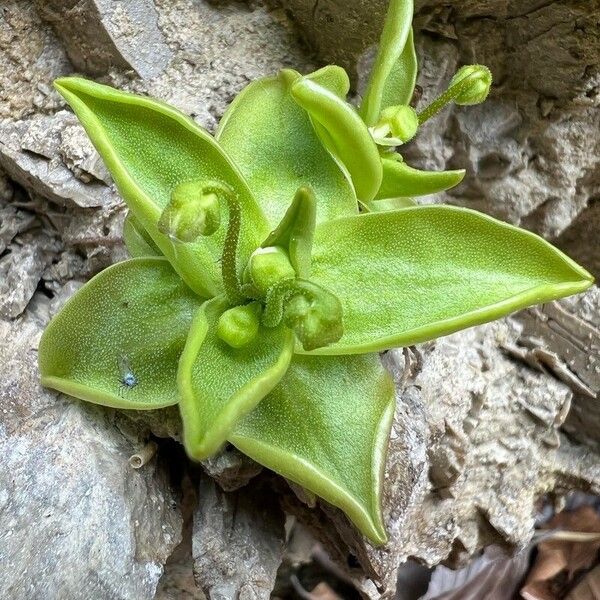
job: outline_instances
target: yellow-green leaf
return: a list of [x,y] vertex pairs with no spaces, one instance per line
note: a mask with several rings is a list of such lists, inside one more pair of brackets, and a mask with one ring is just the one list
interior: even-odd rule
[[71,298],[44,331],[39,348],[39,362],[43,385],[87,401],[112,407],[132,409],[153,409],[176,404],[179,400],[176,382],[178,363],[193,316],[202,302],[183,282],[165,258],[135,258],[109,267],[93,278]]

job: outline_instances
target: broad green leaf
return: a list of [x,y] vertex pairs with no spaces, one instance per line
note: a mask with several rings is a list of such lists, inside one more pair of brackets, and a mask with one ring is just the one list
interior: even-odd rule
[[347,73],[342,67],[335,65],[328,65],[306,76],[304,76],[337,95],[340,99],[345,100],[350,88],[350,81]]
[[[385,92],[386,101],[391,105],[398,104],[409,104],[410,96],[407,100],[409,88],[414,87],[411,61],[414,50],[412,42],[411,29],[413,14],[413,0],[390,0],[377,54],[364,97],[360,106],[359,113],[368,126],[372,126],[376,124],[382,109],[382,101]],[[397,101],[390,101],[395,87],[397,88],[399,97]],[[392,81],[387,89],[385,85],[392,73]],[[399,80],[406,71],[406,81]],[[408,44],[407,54],[402,54]],[[416,72],[416,56],[414,67]]]
[[359,200],[368,201],[373,199],[381,183],[381,161],[377,147],[366,126],[353,107],[332,92],[306,77],[301,77],[292,84],[290,91],[294,99],[311,117],[318,124],[327,131],[328,137],[327,142],[334,155],[339,159],[349,172]]
[[443,171],[422,171],[411,167],[401,160],[383,159],[383,179],[375,199],[381,199],[410,196],[419,196],[431,194],[446,190],[455,186],[463,180],[465,174],[465,170]]
[[[70,77],[57,80],[55,86],[71,106],[104,160],[132,213],[189,286],[201,296],[213,296],[222,289],[218,261],[221,254],[225,229],[224,225],[214,236],[202,238],[194,244],[179,244],[157,230],[157,224],[162,211],[169,201],[173,190],[180,183],[192,180],[218,181],[231,187],[237,194],[242,209],[243,223],[240,248],[241,264],[258,246],[268,232],[266,221],[241,175],[213,138],[186,116],[170,106],[151,99],[119,91],[112,88],[79,78]],[[222,223],[227,223],[227,207],[222,205],[223,214]]]
[[[281,71],[279,76],[256,81],[247,86],[234,100],[221,121],[216,137],[221,145],[238,165],[269,221],[271,227],[275,227],[281,220],[298,188],[302,186],[310,186],[314,191],[318,201],[317,220],[321,221],[356,213],[357,207],[352,186],[343,172],[322,145],[312,126],[309,116],[291,97],[288,87],[301,76],[293,70]],[[328,71],[321,77],[340,88],[343,83],[342,78],[334,72]]]
[[127,249],[132,257],[142,257],[163,256],[155,244],[152,239],[131,213],[125,217],[123,228],[123,236]]
[[306,77],[301,77],[291,84],[290,91],[293,98],[310,116],[321,127],[327,131],[326,145],[346,168],[350,175],[359,200],[366,201],[373,199],[381,183],[382,175],[382,166],[378,149],[368,129],[354,108],[331,91]]
[[370,202],[366,205],[369,212],[382,212],[413,207],[417,205],[416,201],[412,198],[408,197],[397,197],[395,198],[377,199]]
[[418,65],[416,53],[414,45],[414,36],[412,28],[410,28],[406,43],[403,50],[386,79],[381,98],[380,112],[389,106],[404,105],[409,105],[413,97],[418,71]]
[[272,329],[260,327],[258,336],[244,348],[234,349],[217,337],[217,323],[220,316],[228,307],[227,303],[221,296],[206,303],[195,316],[185,348],[181,358],[178,375],[178,385],[180,393],[180,408],[184,430],[184,443],[188,454],[198,461],[215,453],[225,441],[237,421],[254,408],[277,384],[286,372],[292,356],[294,341],[292,331],[282,326]]
[[[346,100],[347,95],[350,89],[350,81],[346,71],[341,67],[334,65],[328,65],[304,77],[329,90],[342,100]],[[311,117],[312,124],[318,136],[325,147],[329,151],[348,180],[352,180],[351,176],[346,167],[337,156],[335,148],[334,140],[325,127]],[[299,73],[296,79],[300,77]]]
[[410,345],[442,336],[467,327],[495,319],[522,308],[584,291],[592,284],[592,276],[562,253],[540,237],[471,210],[447,206],[421,206],[397,211],[367,214],[330,221],[317,227],[314,240],[311,279],[336,294],[342,302],[344,314],[344,335],[338,343],[313,351],[318,354],[350,354],[377,351],[393,347]]
[[382,368],[378,355],[351,357],[317,357],[296,355],[282,381],[237,427],[229,439],[241,451],[263,465],[300,485],[343,510],[358,528],[375,544],[385,543],[386,537],[380,509],[384,464],[394,407],[394,387],[389,374]]
[[44,331],[39,348],[39,363],[43,385],[87,401],[117,408],[138,409],[154,409],[175,404],[179,401],[176,380],[178,363],[194,313],[201,305],[201,301],[183,282],[165,258],[136,258],[111,266],[93,278],[71,298]]

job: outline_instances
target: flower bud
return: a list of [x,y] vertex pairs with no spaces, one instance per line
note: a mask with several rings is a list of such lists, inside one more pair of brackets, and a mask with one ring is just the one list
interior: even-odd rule
[[480,65],[466,65],[459,69],[450,82],[450,88],[464,81],[464,85],[460,90],[457,96],[454,97],[454,102],[459,105],[474,105],[482,102],[488,97],[492,82],[492,76],[491,72],[486,66]]
[[284,321],[287,326],[293,329],[304,349],[308,351],[329,345],[339,341],[343,334],[343,327],[342,318],[343,314],[341,302],[336,296],[324,288],[306,280],[297,280],[298,289],[303,293],[298,293],[289,300],[284,310]]
[[387,107],[382,113],[380,121],[377,127],[384,124],[388,126],[390,131],[391,135],[402,143],[406,143],[416,135],[418,129],[419,123],[418,115],[412,107],[405,105]]
[[295,278],[296,274],[285,251],[281,247],[272,246],[264,248],[259,248],[252,254],[248,262],[245,275],[254,285],[261,295],[265,295],[270,287],[281,280]]
[[189,181],[180,184],[174,188],[169,202],[165,208],[158,222],[158,229],[163,233],[182,242],[193,242],[200,236],[210,236],[220,227],[220,205],[218,196],[211,188],[198,181]]
[[259,318],[260,306],[257,302],[241,306],[236,306],[225,311],[219,318],[217,325],[217,336],[232,348],[240,348],[248,344],[255,339],[258,334],[259,328]]

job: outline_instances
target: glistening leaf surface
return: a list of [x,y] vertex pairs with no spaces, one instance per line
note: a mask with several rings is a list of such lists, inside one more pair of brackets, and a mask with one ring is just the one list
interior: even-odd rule
[[389,432],[394,410],[394,386],[389,375],[383,368],[376,354],[355,357],[327,357],[295,356],[285,376],[279,384],[237,427],[229,439],[240,450],[258,462],[302,486],[343,510],[360,530],[376,544],[385,543],[386,537],[380,509],[383,472]]
[[161,252],[143,227],[139,223],[130,212],[124,220],[123,229],[123,238],[128,251],[133,258],[142,257],[162,256]]
[[179,358],[184,346],[191,321],[201,302],[174,271],[165,258],[136,258],[112,266],[98,274],[74,295],[46,328],[39,345],[39,362],[43,385],[87,401],[112,407],[134,409],[152,409],[176,404],[178,400],[176,377]]
[[[218,260],[226,227],[221,228],[214,236],[202,238],[194,244],[176,244],[157,230],[157,223],[162,211],[169,201],[173,190],[180,183],[192,180],[218,181],[231,187],[238,196],[243,215],[240,251],[242,263],[259,244],[268,232],[268,224],[239,172],[212,137],[189,118],[172,107],[151,99],[118,91],[112,88],[79,78],[63,78],[56,81],[56,87],[69,103],[104,160],[132,213],[186,282],[200,295],[213,296],[221,290]],[[223,223],[227,223],[227,209],[223,201]]]
[[310,115],[321,133],[326,132],[326,144],[328,148],[344,166],[350,175],[358,199],[367,202],[374,198],[382,179],[382,167],[379,152],[366,126],[354,109],[334,92],[320,85],[308,77],[301,77],[291,85],[290,92],[295,101]]
[[411,167],[401,160],[383,159],[383,179],[375,199],[384,199],[400,197],[428,195],[449,189],[459,184],[465,176],[465,170],[441,171],[422,171]]
[[591,275],[550,244],[536,235],[467,209],[445,206],[420,206],[391,212],[373,213],[335,220],[318,226],[314,240],[311,279],[337,295],[342,302],[344,313],[344,335],[338,343],[313,351],[318,354],[352,354],[414,344],[497,318],[524,307],[584,291],[593,281]]
[[414,36],[412,28],[410,28],[404,49],[394,64],[386,79],[382,92],[380,111],[382,111],[389,106],[406,105],[410,104],[414,92],[418,71],[418,65],[416,53],[414,45]]
[[292,331],[282,326],[272,329],[260,327],[258,336],[246,346],[235,350],[217,336],[217,322],[224,310],[228,308],[226,301],[220,297],[207,302],[198,312],[194,320],[179,366],[178,383],[180,394],[180,408],[184,430],[184,444],[189,455],[196,460],[201,460],[217,451],[224,442],[238,420],[250,411],[268,394],[284,375],[292,357],[294,342]]
[[[414,52],[411,30],[413,14],[413,0],[390,0],[376,58],[370,76],[365,94],[359,110],[360,114],[367,125],[371,126],[375,125],[383,107],[383,98],[392,105],[397,104],[408,104],[413,91],[409,89],[414,86],[414,77],[416,77],[416,56]],[[391,99],[394,93],[398,94],[398,100]],[[390,75],[392,75],[389,86],[386,88]],[[408,50],[403,54],[408,43]],[[402,78],[405,73],[408,77]],[[414,66],[410,63],[414,60]]]
[[[357,206],[352,186],[342,171],[321,143],[313,128],[309,116],[292,98],[289,91],[290,84],[301,75],[288,70],[275,77],[258,80],[247,86],[234,100],[221,121],[217,135],[218,141],[240,168],[262,209],[267,216],[271,227],[277,226],[291,202],[298,188],[302,186],[311,186],[317,199],[317,220],[322,221],[337,217],[357,213]],[[341,92],[344,88],[344,72],[328,71],[316,78],[328,82]]]

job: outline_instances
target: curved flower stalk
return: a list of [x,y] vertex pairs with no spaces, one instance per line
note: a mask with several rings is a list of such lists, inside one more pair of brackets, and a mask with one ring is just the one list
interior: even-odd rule
[[391,210],[415,205],[413,198],[446,190],[461,182],[465,174],[463,169],[440,172],[428,172],[415,169],[406,164],[396,148],[411,140],[417,133],[420,126],[451,102],[461,105],[477,104],[484,101],[491,87],[492,77],[488,68],[477,64],[462,67],[452,79],[447,90],[418,114],[410,105],[415,86],[418,68],[411,24],[413,13],[413,0],[390,0],[388,11],[375,61],[363,99],[357,112],[346,100],[346,92],[330,87],[327,81],[315,81],[309,76],[298,78],[291,89],[291,95],[310,115],[317,133],[325,146],[344,168],[353,184],[360,204],[363,211]]
[[[591,275],[538,236],[469,210],[443,206],[425,206],[359,215],[357,204],[395,191],[392,168],[383,159],[368,128],[386,106],[403,74],[411,73],[410,26],[386,27],[381,51],[390,52],[377,61],[373,81],[360,116],[344,101],[349,82],[343,69],[330,66],[305,77],[291,70],[249,85],[232,104],[214,138],[188,118],[167,105],[78,78],[59,79],[55,85],[74,110],[110,170],[130,211],[123,233],[132,258],[106,269],[80,289],[48,326],[40,342],[39,361],[43,384],[81,399],[113,407],[145,410],[179,403],[186,451],[193,459],[204,459],[229,441],[246,454],[341,509],[374,544],[385,543],[386,535],[380,508],[385,454],[395,404],[394,385],[376,353],[394,346],[414,344],[505,315],[523,307],[583,291],[592,284]],[[404,170],[415,192],[430,189],[420,174]],[[405,123],[391,124],[399,134],[406,135]],[[322,105],[313,95],[327,90]],[[459,100],[474,89],[460,87]],[[434,175],[447,185],[450,175]],[[362,163],[364,180],[356,179]],[[408,103],[409,85],[402,98]]]

